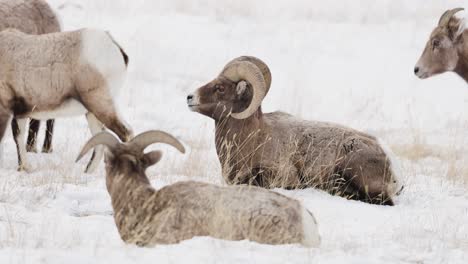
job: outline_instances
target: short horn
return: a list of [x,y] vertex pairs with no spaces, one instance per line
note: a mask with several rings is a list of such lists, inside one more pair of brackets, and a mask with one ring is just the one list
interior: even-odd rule
[[140,134],[131,140],[128,144],[131,148],[134,148],[139,151],[143,151],[147,147],[152,144],[157,143],[164,143],[170,145],[174,147],[182,153],[185,153],[185,149],[183,145],[176,138],[169,134],[165,132],[156,130],[152,130]]
[[77,158],[75,162],[77,162],[90,150],[95,147],[99,145],[104,145],[108,147],[108,148],[112,150],[113,149],[120,143],[118,139],[114,136],[108,132],[100,132],[94,136],[85,144]]
[[258,68],[262,71],[266,86],[266,94],[268,94],[268,92],[271,86],[272,79],[272,75],[270,70],[266,63],[259,59],[259,58],[252,56],[241,56],[239,57],[234,59],[227,64],[224,69],[225,69],[230,66],[231,63],[238,61],[248,61],[255,64]]
[[221,75],[234,82],[238,82],[244,80],[248,82],[252,85],[253,93],[252,99],[250,105],[243,111],[239,113],[233,113],[232,116],[237,119],[243,119],[247,118],[257,111],[262,101],[266,94],[266,85],[265,80],[261,71],[254,63],[247,61],[234,61],[227,67],[222,71]]
[[454,14],[455,14],[460,11],[464,10],[464,8],[453,8],[455,9],[448,10],[443,13],[439,20],[438,26],[441,27],[446,27],[449,23]]

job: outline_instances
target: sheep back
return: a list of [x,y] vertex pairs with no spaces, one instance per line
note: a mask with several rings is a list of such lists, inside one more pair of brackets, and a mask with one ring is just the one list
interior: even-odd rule
[[31,34],[43,34],[55,32],[59,32],[61,30],[59,21],[56,15],[46,1],[42,0],[0,0],[0,31],[9,28],[15,28],[23,32]]

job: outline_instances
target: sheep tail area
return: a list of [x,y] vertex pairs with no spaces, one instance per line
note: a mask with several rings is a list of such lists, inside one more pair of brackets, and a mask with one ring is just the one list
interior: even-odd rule
[[118,47],[121,53],[126,66],[128,66],[129,61],[129,57],[128,56],[121,46],[119,45],[108,31],[106,31],[107,34],[115,45]]
[[318,225],[316,220],[312,213],[303,206],[302,211],[302,219],[303,235],[303,239],[302,244],[307,247],[317,247],[321,244],[321,239],[318,230]]

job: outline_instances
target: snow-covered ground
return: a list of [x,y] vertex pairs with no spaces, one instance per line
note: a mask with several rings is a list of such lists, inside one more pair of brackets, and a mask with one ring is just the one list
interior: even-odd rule
[[373,133],[389,143],[401,165],[402,178],[406,186],[395,207],[376,206],[331,196],[319,190],[277,191],[302,201],[317,218],[323,243],[319,249],[307,249],[297,245],[271,246],[245,241],[230,242],[203,237],[191,239],[176,245],[141,248],[124,244],[120,239],[111,215],[110,199],[105,188],[103,165],[92,175],[83,174],[85,159],[78,164],[73,163],[80,148],[90,136],[83,118],[57,120],[53,154],[29,154],[35,173],[16,172],[16,153],[11,134],[7,134],[3,143],[3,158],[0,171],[0,263],[345,263],[466,263],[468,256],[468,150],[465,144],[468,140],[468,91],[465,81],[449,73],[421,81],[411,73],[429,34],[443,11],[456,5],[468,7],[468,1],[344,0],[311,1],[303,0],[171,0],[50,0],[52,5],[60,15],[65,29],[96,27],[110,30],[130,56],[129,76],[120,100],[121,112],[137,133],[150,129],[161,129],[176,135],[189,147],[188,154],[182,155],[164,146],[165,156],[158,165],[147,171],[156,188],[187,178],[224,185],[214,149],[213,121],[189,111],[185,103],[186,95],[215,76],[229,59],[242,55],[255,55],[269,64],[273,74],[273,85],[263,104],[265,111],[283,110],[307,119],[333,121]]

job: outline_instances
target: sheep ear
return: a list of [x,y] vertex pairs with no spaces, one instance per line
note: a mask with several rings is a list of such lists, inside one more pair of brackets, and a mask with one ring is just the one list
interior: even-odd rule
[[240,81],[237,85],[236,89],[236,93],[239,95],[242,95],[247,89],[248,85],[246,81]]
[[460,19],[454,17],[454,18],[451,19],[448,25],[449,36],[452,41],[458,41],[465,30],[466,29],[465,20],[464,18],[460,18]]
[[151,166],[155,164],[159,161],[161,160],[162,156],[163,155],[161,151],[157,150],[159,151],[152,151],[145,154],[144,155],[143,160],[144,158],[144,163],[146,168]]

